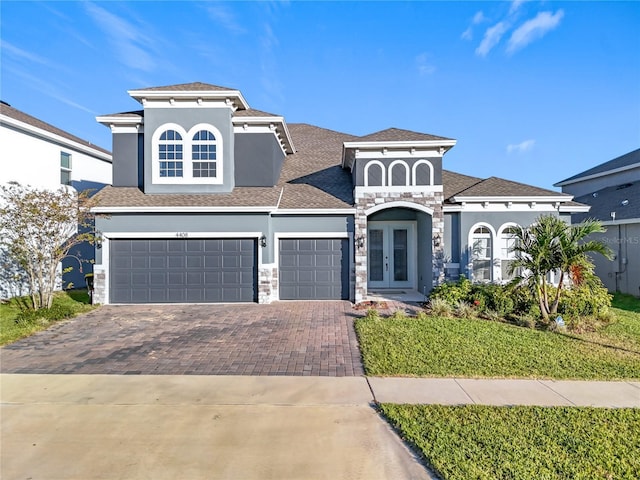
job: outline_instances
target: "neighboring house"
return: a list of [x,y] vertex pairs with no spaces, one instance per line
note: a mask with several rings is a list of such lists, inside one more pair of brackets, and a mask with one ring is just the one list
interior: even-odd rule
[[580,213],[572,216],[572,223],[578,223],[587,218],[598,219],[607,229],[606,233],[593,235],[593,238],[601,240],[612,249],[615,257],[609,260],[599,255],[592,257],[596,267],[595,271],[610,292],[618,291],[636,296],[640,295],[640,148],[554,184],[564,192],[574,195],[577,201],[591,206],[589,213]]
[[359,137],[306,124],[287,124],[283,117],[251,109],[240,91],[201,83],[193,83],[128,91],[144,109],[96,118],[113,132],[113,185],[100,191],[96,222],[103,241],[96,251],[96,302],[108,303],[219,302],[247,301],[264,303],[290,299],[345,299],[361,302],[373,291],[417,291],[425,294],[444,279],[467,275],[478,281],[505,281],[512,240],[511,227],[529,224],[542,214],[568,215],[589,208],[571,201],[573,196],[496,178],[480,179],[442,170],[443,155],[457,143],[453,139],[393,128]]
[[[110,152],[12,107],[4,102],[0,102],[0,157],[4,160],[0,174],[0,184],[14,181],[26,185],[43,189],[57,189],[64,185],[69,185],[79,191],[89,189],[97,191],[105,185],[111,183],[112,173],[111,156]],[[63,268],[70,266],[74,269],[64,276],[63,283],[66,287],[70,282],[77,287],[85,286],[84,274],[91,271],[92,266],[84,261],[93,259],[93,248],[87,245],[70,252],[83,261],[73,258],[69,258],[63,262]],[[16,293],[5,279],[0,278],[0,297],[4,298]],[[3,268],[3,274],[8,274],[8,268]]]

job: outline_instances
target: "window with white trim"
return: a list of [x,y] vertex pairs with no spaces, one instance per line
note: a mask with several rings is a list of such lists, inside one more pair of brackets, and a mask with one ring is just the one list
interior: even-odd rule
[[474,231],[471,238],[471,255],[473,279],[476,282],[488,283],[492,281],[492,240],[491,231],[486,226],[479,226]]
[[158,143],[159,175],[161,178],[168,177],[183,177],[183,149],[182,136],[176,130],[165,130],[160,136]]
[[220,132],[214,126],[202,123],[194,126],[188,131],[178,124],[168,123],[159,127],[152,136],[152,182],[159,184],[223,184],[223,165],[222,138]]
[[60,170],[61,178],[60,183],[63,185],[71,185],[72,181],[71,176],[72,171],[71,154],[64,152],[60,152]]
[[216,139],[213,133],[207,130],[200,130],[193,136],[191,148],[192,148],[192,165],[194,178],[205,177],[216,177],[217,145]]
[[517,239],[516,235],[519,229],[517,226],[511,226],[503,229],[500,236],[501,250],[500,254],[501,258],[501,277],[503,281],[508,281],[514,278],[519,273],[516,271],[509,273],[509,268],[511,264],[517,257],[517,253],[513,250],[517,243]]

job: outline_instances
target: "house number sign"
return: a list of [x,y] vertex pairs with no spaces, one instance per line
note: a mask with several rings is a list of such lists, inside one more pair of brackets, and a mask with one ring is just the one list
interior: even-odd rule
[[180,238],[184,238],[188,237],[188,233],[186,232],[176,232],[176,237]]

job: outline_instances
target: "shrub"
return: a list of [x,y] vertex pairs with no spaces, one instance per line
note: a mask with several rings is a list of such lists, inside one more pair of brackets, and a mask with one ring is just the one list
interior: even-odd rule
[[451,304],[447,301],[441,298],[432,298],[427,305],[427,309],[431,315],[443,317],[450,317],[453,312],[453,308]]
[[29,310],[23,310],[19,312],[15,319],[15,323],[25,325],[39,323],[48,323],[49,321],[53,321],[70,318],[74,316],[76,312],[72,306],[68,305],[54,304],[51,308],[47,309]]
[[435,287],[430,294],[430,299],[441,299],[446,301],[452,306],[461,301],[468,301],[473,285],[469,279],[462,277],[456,282],[446,282]]
[[476,316],[476,312],[471,304],[467,302],[463,301],[458,301],[454,308],[455,315],[461,318],[472,318]]
[[511,297],[507,286],[496,284],[478,284],[473,286],[472,293],[473,304],[482,312],[489,310],[493,310],[503,317],[513,312],[514,308],[514,302]]
[[494,310],[490,309],[486,309],[483,313],[483,316],[488,320],[497,322],[503,320],[504,317],[499,313]]
[[595,286],[584,284],[579,286],[574,286],[565,290],[559,305],[559,312],[569,318],[574,318],[586,316],[592,316],[597,318],[606,313],[611,305],[611,296],[603,286]]

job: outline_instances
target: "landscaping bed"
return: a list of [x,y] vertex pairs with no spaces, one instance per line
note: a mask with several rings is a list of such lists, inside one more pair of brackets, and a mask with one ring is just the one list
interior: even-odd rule
[[90,303],[90,297],[85,289],[56,292],[51,309],[43,309],[35,311],[31,309],[31,301],[29,297],[17,297],[4,302],[0,303],[0,345],[8,344],[47,328],[60,320],[71,318],[81,313],[87,312],[95,308]]

